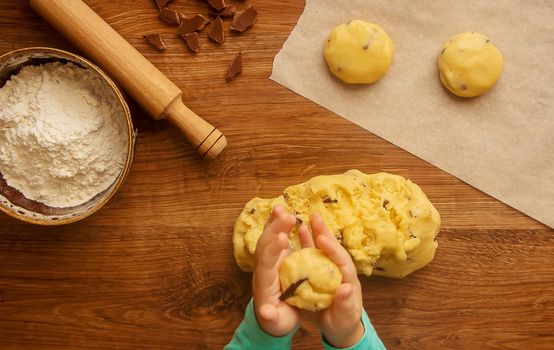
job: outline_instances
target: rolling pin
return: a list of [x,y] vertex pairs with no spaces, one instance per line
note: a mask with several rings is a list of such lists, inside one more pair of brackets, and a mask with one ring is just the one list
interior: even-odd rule
[[226,147],[227,143],[226,139],[220,131],[201,118],[184,105],[181,98],[183,93],[176,85],[141,54],[88,6],[82,0],[30,0],[30,6],[60,32],[95,61],[100,66],[108,72],[124,89],[135,100],[156,120],[165,118],[178,127],[201,156],[207,159],[213,159]]

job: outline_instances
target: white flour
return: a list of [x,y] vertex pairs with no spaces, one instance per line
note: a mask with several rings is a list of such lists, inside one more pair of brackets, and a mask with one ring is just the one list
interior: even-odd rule
[[110,186],[120,174],[126,158],[128,137],[125,131],[125,116],[115,94],[105,82],[95,73],[72,64],[48,63],[42,66],[26,66],[0,89],[0,172],[10,186],[20,191],[25,197],[53,207],[68,207],[83,204]]

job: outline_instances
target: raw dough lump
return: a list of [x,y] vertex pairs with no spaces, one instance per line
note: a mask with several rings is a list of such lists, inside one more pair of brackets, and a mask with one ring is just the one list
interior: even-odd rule
[[503,68],[503,58],[501,53],[490,41],[488,37],[482,34],[474,32],[465,32],[451,37],[444,45],[438,60],[440,79],[444,86],[454,94],[461,97],[474,97],[482,95],[494,87],[502,72]]
[[[419,186],[399,176],[387,173],[380,173],[367,175],[357,170],[350,170],[346,174],[315,177],[304,183],[287,188],[281,196],[271,199],[255,198],[248,202],[235,223],[233,239],[235,257],[239,267],[246,271],[252,271],[254,267],[254,254],[257,240],[260,236],[274,206],[281,203],[289,212],[296,214],[298,224],[304,223],[309,224],[309,215],[319,211],[330,230],[351,255],[358,271],[368,276],[372,274],[400,278],[427,265],[433,259],[437,244],[435,240],[440,227],[440,215],[428,199]],[[293,231],[289,242],[292,249],[296,251],[300,249],[297,226]]]
[[347,23],[337,26],[331,33],[327,41],[324,52],[325,57],[329,68],[331,72],[345,83],[356,84],[371,84],[381,79],[386,73],[391,63],[393,52],[393,45],[391,39],[381,27],[375,24],[369,23],[359,20],[353,20]]
[[333,301],[335,291],[340,285],[342,281],[342,274],[339,269],[321,250],[314,248],[305,248],[290,255],[284,260],[280,268],[280,279],[281,289],[285,298],[284,300],[289,304],[305,310],[316,311],[330,307]]

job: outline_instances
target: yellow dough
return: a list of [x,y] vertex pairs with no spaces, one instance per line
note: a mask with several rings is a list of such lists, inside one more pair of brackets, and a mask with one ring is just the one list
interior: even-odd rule
[[375,24],[369,23],[359,20],[353,20],[347,23],[337,26],[331,33],[325,46],[324,53],[328,66],[331,72],[345,83],[356,84],[371,84],[381,79],[386,73],[390,65],[393,54],[393,45],[391,39],[381,27]]
[[503,58],[501,53],[490,41],[488,37],[482,34],[474,32],[467,32],[452,36],[444,45],[438,60],[440,79],[444,86],[454,94],[461,97],[474,97],[482,95],[494,87],[502,72],[503,68]]
[[[419,186],[399,176],[387,173],[380,173],[367,175],[357,170],[350,170],[344,174],[338,175],[318,176],[304,183],[287,188],[281,196],[273,199],[265,199],[255,198],[248,202],[235,223],[233,238],[235,258],[239,267],[246,271],[252,271],[254,267],[253,257],[257,241],[274,205],[281,204],[290,212],[296,215],[298,224],[304,223],[309,224],[309,215],[318,211],[331,231],[351,255],[359,273],[401,278],[425,266],[433,259],[437,244],[435,240],[440,227],[440,215],[428,199]],[[297,226],[291,234],[290,247],[296,251],[300,249]]]
[[342,281],[342,275],[339,269],[321,250],[314,248],[305,248],[290,255],[284,260],[280,268],[280,279],[281,289],[284,294],[282,296],[286,297],[285,301],[289,304],[305,310],[316,311],[331,307],[335,291],[340,285]]

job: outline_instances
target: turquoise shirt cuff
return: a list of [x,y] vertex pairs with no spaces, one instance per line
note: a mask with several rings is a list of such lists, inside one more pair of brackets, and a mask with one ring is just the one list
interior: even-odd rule
[[364,328],[364,334],[358,343],[351,347],[345,348],[337,348],[332,346],[327,342],[322,335],[322,339],[323,345],[325,350],[386,350],[385,346],[379,338],[374,328],[371,323],[367,314],[364,309],[362,311],[362,316],[361,320],[363,324]]

